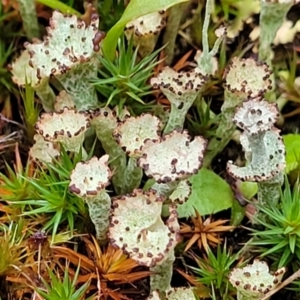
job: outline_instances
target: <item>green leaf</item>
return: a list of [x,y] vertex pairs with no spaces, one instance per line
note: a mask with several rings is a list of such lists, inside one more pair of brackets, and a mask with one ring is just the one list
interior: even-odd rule
[[124,12],[121,18],[108,32],[105,38],[102,43],[102,50],[105,56],[111,60],[113,60],[115,56],[115,52],[117,45],[118,39],[121,35],[125,26],[127,23],[140,17],[147,14],[169,8],[175,5],[181,3],[189,1],[187,0],[142,0],[144,1],[138,0],[131,0]]
[[300,134],[289,134],[282,137],[285,145],[286,151],[286,167],[285,171],[287,174],[296,169],[299,168],[300,159],[300,155],[299,151],[300,147]]
[[71,7],[67,5],[60,1],[56,0],[37,0],[37,2],[49,7],[53,9],[58,10],[63,13],[66,14],[73,14],[79,16],[81,16],[81,14],[77,11]]
[[249,200],[255,196],[253,195],[256,195],[258,188],[257,183],[255,182],[250,182],[244,181],[246,182],[241,182],[239,186],[241,192],[244,197]]
[[241,206],[238,201],[233,201],[232,207],[231,210],[231,216],[230,225],[236,226],[240,225],[245,215],[246,210],[245,207]]
[[233,193],[229,185],[219,176],[212,171],[204,168],[202,168],[198,173],[190,178],[190,182],[192,183],[192,192],[187,202],[182,205],[178,206],[179,218],[191,216],[195,214],[195,208],[202,216],[207,215],[215,213],[232,207],[233,201],[235,201]]

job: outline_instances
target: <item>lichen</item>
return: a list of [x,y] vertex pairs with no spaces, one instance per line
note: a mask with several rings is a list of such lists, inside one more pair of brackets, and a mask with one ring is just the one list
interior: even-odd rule
[[177,214],[173,207],[170,210],[170,215],[165,225],[161,218],[161,214],[163,198],[154,191],[150,190],[146,192],[141,190],[136,189],[129,195],[119,197],[113,200],[113,209],[110,223],[109,236],[112,245],[122,248],[131,258],[135,260],[141,265],[149,266],[153,273],[151,276],[151,290],[157,289],[164,291],[170,288],[170,283],[172,275],[172,268],[174,260],[174,248],[178,241],[179,225],[177,219]]
[[155,179],[157,183],[165,183],[185,179],[194,174],[196,174],[202,165],[202,163],[207,142],[204,138],[197,136],[192,140],[186,131],[180,132],[175,131],[155,141],[147,140],[142,148],[143,155],[139,158],[138,163],[144,170],[147,176]]
[[[47,35],[43,41],[36,41],[33,43],[25,42],[25,49],[21,55],[12,65],[13,81],[19,85],[25,86],[26,82],[30,83],[32,87],[36,89],[46,111],[53,111],[55,98],[54,94],[48,84],[51,76],[54,76],[62,84],[64,88],[72,97],[78,110],[83,110],[95,107],[98,102],[94,87],[88,82],[92,77],[96,77],[98,64],[97,57],[100,54],[95,49],[94,40],[99,32],[98,29],[99,18],[95,11],[91,16],[90,24],[88,26],[84,21],[79,19],[74,15],[65,15],[55,10],[50,21],[50,25],[47,29]],[[46,94],[44,88],[49,91]]]
[[105,189],[109,184],[112,173],[108,166],[108,155],[104,155],[99,159],[94,157],[87,161],[77,163],[71,174],[69,188],[71,192],[77,195],[81,198],[88,204],[90,217],[95,226],[97,239],[102,243],[106,241],[107,237],[106,235],[108,230],[111,200]]
[[65,108],[59,112],[43,113],[35,125],[35,128],[38,134],[42,135],[45,140],[48,141],[62,144],[66,150],[71,151],[78,153],[80,149],[84,150],[82,147],[85,135],[85,133],[90,126],[90,122],[88,114],[84,112],[79,112],[73,109]]
[[280,284],[282,278],[286,270],[285,268],[278,269],[272,276],[269,272],[269,268],[266,262],[255,260],[251,266],[250,264],[243,268],[235,268],[229,275],[229,280],[233,286],[237,289],[237,300],[250,300],[261,299],[265,294],[274,289]]
[[133,44],[138,47],[138,50],[141,56],[144,57],[152,53],[155,47],[160,31],[165,27],[166,23],[166,11],[162,9],[162,11],[150,13],[140,17],[130,22],[126,25],[124,33],[128,40],[133,39]]
[[151,78],[150,82],[154,89],[160,89],[166,97],[167,97],[171,104],[171,109],[169,117],[168,122],[164,130],[164,134],[167,134],[176,129],[182,130],[187,112],[192,105],[196,98],[199,93],[203,87],[206,81],[205,77],[193,71],[181,72],[177,72],[169,67],[165,67],[156,77]]
[[56,158],[60,156],[60,149],[59,145],[48,141],[45,141],[43,137],[39,134],[35,134],[34,136],[34,140],[35,142],[31,148],[30,147],[29,154],[30,158],[37,163],[44,167],[46,164],[51,163],[53,162],[53,158]]
[[137,117],[128,117],[123,122],[119,122],[113,134],[117,140],[119,144],[129,156],[137,157],[142,154],[141,149],[147,139],[156,140],[160,138],[160,120],[156,117],[150,114],[143,114]]

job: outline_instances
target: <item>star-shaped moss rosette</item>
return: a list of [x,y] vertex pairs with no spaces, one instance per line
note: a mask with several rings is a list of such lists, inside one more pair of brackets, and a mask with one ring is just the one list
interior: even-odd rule
[[200,250],[204,249],[208,255],[210,250],[209,246],[215,247],[223,241],[223,240],[220,236],[221,233],[231,231],[236,227],[228,225],[224,225],[230,220],[216,220],[215,222],[211,216],[205,219],[203,219],[199,212],[196,209],[195,213],[195,217],[191,217],[192,225],[187,224],[182,221],[181,226],[180,232],[184,237],[188,237],[189,239],[185,247],[184,252],[188,251],[196,242]]
[[237,107],[242,104],[245,99],[250,98],[262,98],[265,92],[272,89],[272,82],[270,78],[272,73],[266,64],[256,62],[253,58],[242,59],[234,57],[230,63],[224,75],[225,79],[224,87],[225,89],[224,102],[221,109],[222,113],[218,125],[215,137],[210,140],[208,147],[208,152],[205,158],[204,167],[208,167],[216,155],[224,149],[230,140],[237,126],[232,121],[233,116]]
[[205,77],[193,71],[181,72],[177,72],[169,67],[165,67],[157,76],[152,78],[150,82],[154,89],[160,89],[165,96],[167,97],[171,104],[171,109],[168,121],[166,126],[164,130],[164,134],[167,134],[176,129],[182,130],[187,112],[192,105],[196,98],[199,93],[203,87],[206,81]]
[[110,240],[113,245],[123,249],[131,258],[137,261],[141,265],[148,266],[153,273],[151,275],[151,290],[158,290],[164,292],[170,288],[170,283],[173,271],[174,253],[174,249],[178,241],[179,224],[178,224],[176,211],[172,206],[170,209],[170,215],[165,225],[161,218],[161,214],[163,199],[154,190],[144,191],[137,189],[133,191],[133,193],[128,195],[119,197],[113,200],[113,209],[110,222],[109,235]]
[[177,288],[173,288],[167,291],[166,291],[165,295],[166,294],[164,298],[161,298],[159,294],[159,292],[155,291],[146,299],[149,300],[162,300],[160,299],[169,300],[195,300],[197,299],[193,291],[195,289],[191,288],[183,287],[179,287]]
[[53,111],[54,106],[55,96],[49,85],[50,77],[54,76],[62,84],[65,89],[72,97],[78,110],[84,110],[96,107],[98,102],[94,88],[88,81],[97,76],[97,59],[99,48],[99,33],[98,28],[99,18],[95,11],[90,15],[90,21],[88,25],[83,21],[76,17],[78,16],[64,15],[57,11],[54,11],[50,23],[50,27],[47,28],[47,35],[43,41],[37,41],[33,44],[25,43],[25,49],[21,56],[12,65],[13,81],[19,85],[23,86],[28,82],[36,91],[42,102],[43,106],[46,111]]
[[56,158],[60,156],[60,148],[58,144],[47,141],[46,142],[42,135],[36,134],[34,136],[34,140],[35,142],[31,148],[30,147],[29,154],[30,158],[37,163],[42,165],[43,166],[44,166],[49,163],[53,163],[53,158]]
[[150,13],[130,22],[126,25],[124,33],[127,39],[130,40],[132,37],[134,46],[138,46],[139,48],[138,50],[141,56],[144,57],[152,53],[155,47],[160,31],[165,27],[166,23],[166,11],[162,9],[162,11]]
[[105,152],[109,155],[110,159],[110,167],[113,171],[113,175],[112,179],[113,185],[115,190],[118,195],[124,194],[132,191],[131,183],[125,182],[126,176],[127,159],[126,154],[119,145],[116,140],[113,136],[113,133],[117,126],[119,121],[116,111],[109,108],[105,107],[90,112],[91,125],[95,130],[97,137],[100,141]]
[[69,188],[71,192],[75,194],[86,202],[89,208],[90,217],[95,226],[97,240],[102,243],[106,241],[108,228],[111,203],[110,196],[106,193],[105,188],[109,185],[112,174],[108,166],[108,155],[105,155],[100,158],[94,157],[87,161],[77,163],[75,168],[71,174]]
[[35,126],[37,133],[43,137],[47,141],[56,143],[60,143],[64,146],[65,150],[74,152],[78,153],[82,149],[84,155],[86,156],[85,150],[82,145],[85,137],[85,133],[90,126],[90,122],[88,114],[84,112],[79,112],[73,109],[65,108],[59,112],[43,113],[37,122]]
[[266,262],[255,260],[251,266],[250,264],[243,268],[235,268],[229,275],[229,280],[233,286],[237,289],[237,300],[252,300],[259,299],[263,298],[265,294],[274,289],[279,285],[286,270],[285,268],[278,269],[272,276],[269,272],[269,268]]

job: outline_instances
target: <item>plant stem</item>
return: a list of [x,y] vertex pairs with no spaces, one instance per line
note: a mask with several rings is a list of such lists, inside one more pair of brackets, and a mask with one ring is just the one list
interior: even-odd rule
[[270,52],[271,54],[271,46],[278,30],[282,24],[285,18],[287,13],[293,4],[291,0],[290,3],[274,3],[260,0],[261,5],[260,20],[259,22],[260,26],[259,53],[259,57],[260,61],[263,61],[271,65]]
[[38,118],[39,112],[35,107],[34,90],[29,84],[25,84],[25,94],[22,94],[23,102],[24,102],[25,118],[26,125],[27,131],[27,135],[30,141],[33,141],[33,137],[35,133],[35,131],[34,126]]
[[243,97],[240,97],[232,93],[225,90],[224,97],[224,103],[221,108],[222,112],[219,121],[218,126],[215,137],[212,138],[208,144],[207,153],[204,158],[203,166],[207,168],[211,165],[211,163],[216,156],[225,148],[230,141],[233,134],[236,128],[232,121],[236,109],[243,101]]
[[173,264],[175,260],[175,258],[174,253],[170,253],[168,258],[161,264],[159,264],[149,269],[152,273],[153,272],[150,276],[150,286],[151,292],[155,290],[158,290],[160,294],[164,294],[163,293],[171,288],[171,282],[173,271]]
[[176,39],[179,29],[182,17],[183,16],[188,5],[187,3],[181,3],[170,8],[169,11],[168,21],[167,24],[163,38],[163,44],[167,44],[164,50],[166,57],[166,65],[170,65],[172,63],[174,56],[175,45]]
[[92,221],[95,226],[96,232],[96,237],[98,241],[102,244],[106,244],[105,243],[107,239],[107,233],[109,225],[109,221],[111,202],[110,196],[104,191],[101,191],[99,194],[94,197],[87,197],[84,199],[87,203],[89,210],[89,214]]
[[137,164],[137,158],[131,157],[129,157],[126,168],[125,172],[125,176],[124,181],[125,182],[124,187],[126,187],[126,189],[127,193],[139,187],[142,179],[143,173],[143,172],[142,168],[138,167]]
[[95,128],[96,134],[101,143],[104,150],[109,156],[110,160],[109,164],[111,169],[113,170],[114,174],[112,178],[113,185],[116,192],[119,195],[125,194],[131,192],[131,191],[124,187],[124,183],[126,167],[126,154],[121,148],[113,137],[113,129],[109,128],[103,128],[102,124],[99,124],[99,128],[95,123]]
[[23,27],[27,38],[31,40],[33,38],[39,38],[40,35],[39,28],[36,11],[35,5],[35,1],[33,0],[18,0],[19,9],[23,24]]
[[[280,200],[280,190],[282,185],[284,181],[284,178],[282,173],[280,173],[270,180],[263,182],[258,182],[258,186],[257,199],[260,206],[265,207],[271,207],[269,208],[275,207],[278,203],[279,198]],[[257,210],[255,214],[255,216],[254,220],[257,219],[261,219],[265,217],[263,213],[258,210]]]
[[67,92],[71,96],[78,111],[82,111],[90,109],[95,109],[98,105],[98,99],[96,93],[95,87],[90,83],[90,80],[97,77],[97,73],[98,61],[94,56],[89,63],[80,64],[76,66],[71,70],[62,75],[57,76],[57,80],[62,84]]
[[[185,102],[187,103],[181,102],[184,103],[182,107],[180,108],[176,105],[171,102],[171,108],[169,116],[168,121],[164,130],[164,135],[168,134],[174,130],[177,129],[181,130],[183,128],[185,120],[186,115],[193,102],[189,103]],[[197,96],[196,94],[195,98]]]
[[54,105],[56,97],[52,89],[49,85],[47,81],[46,83],[40,86],[36,87],[35,88],[36,93],[41,101],[43,108],[46,112],[49,112],[54,111]]
[[205,16],[202,31],[202,40],[203,54],[204,56],[208,56],[209,52],[209,48],[208,33],[209,26],[211,14],[213,9],[213,0],[208,0],[206,1]]

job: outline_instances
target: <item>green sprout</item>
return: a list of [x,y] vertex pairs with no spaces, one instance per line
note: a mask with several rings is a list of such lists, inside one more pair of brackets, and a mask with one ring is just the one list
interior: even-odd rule
[[0,183],[1,181],[0,193],[1,201],[20,201],[25,199],[29,199],[33,193],[32,187],[27,180],[32,176],[31,172],[32,172],[31,165],[28,161],[24,169],[18,169],[14,170],[6,163],[7,175],[0,173]]
[[73,233],[77,214],[82,217],[87,216],[87,211],[85,206],[83,200],[72,194],[68,188],[70,181],[71,166],[75,167],[76,163],[82,159],[82,152],[79,153],[70,158],[65,150],[62,150],[60,160],[54,160],[54,164],[47,164],[47,169],[41,169],[38,178],[23,178],[31,187],[34,191],[30,198],[24,199],[19,199],[19,201],[8,201],[10,205],[17,207],[22,206],[22,207],[26,206],[22,214],[23,216],[43,214],[50,215],[46,222],[43,226],[43,230],[52,230],[52,241],[58,231],[58,227],[64,222],[68,222],[67,223],[72,235]]
[[22,234],[22,219],[19,219],[18,223],[10,223],[9,226],[4,224],[0,224],[0,254],[1,252],[0,259],[0,276],[7,275],[12,272],[14,272],[14,266],[21,266],[23,263],[23,259],[27,256],[26,249],[24,242],[24,234]]
[[14,43],[10,43],[8,46],[4,43],[4,39],[0,38],[0,90],[3,94],[3,90],[5,89],[11,92],[16,92],[16,91],[13,86],[13,84],[11,78],[10,72],[7,68],[6,65],[9,58],[12,54],[14,51]]
[[118,40],[118,54],[114,61],[112,61],[104,55],[99,57],[100,62],[103,67],[99,71],[101,78],[94,80],[93,83],[98,91],[106,98],[106,105],[116,106],[117,104],[120,112],[126,103],[132,110],[137,102],[143,104],[142,96],[143,97],[151,93],[150,89],[151,87],[147,82],[153,73],[154,67],[160,62],[156,58],[161,49],[156,51],[139,61],[138,58],[138,48],[134,49],[132,39],[126,47],[124,36]]
[[36,122],[38,119],[39,113],[39,109],[36,108],[35,103],[34,90],[31,86],[30,84],[26,84],[25,87],[25,92],[21,92],[21,95],[23,99],[24,107],[24,118],[26,125],[27,133],[29,140],[33,140],[34,132],[35,134],[34,126]]
[[50,280],[50,284],[43,278],[41,279],[43,284],[45,288],[38,288],[32,287],[38,294],[46,300],[62,300],[60,299],[69,300],[80,300],[84,299],[88,300],[93,298],[92,297],[84,298],[85,294],[90,286],[90,280],[86,281],[80,288],[76,289],[77,281],[79,274],[80,268],[80,264],[79,264],[73,279],[72,281],[69,275],[69,270],[68,266],[66,266],[63,279],[61,279],[59,275],[55,275],[52,270],[48,267],[48,272]]
[[258,251],[262,257],[268,256],[268,258],[272,258],[276,263],[276,267],[281,267],[285,266],[294,259],[300,259],[300,201],[299,203],[300,195],[300,190],[299,179],[295,184],[293,189],[290,188],[287,178],[285,178],[285,187],[283,192],[281,192],[281,200],[279,206],[273,206],[269,207],[258,205],[258,208],[266,215],[266,219],[256,218],[255,220],[258,225],[264,226],[264,230],[258,229],[250,229],[254,238],[250,245],[257,246],[259,247]]
[[209,288],[213,286],[212,293],[220,296],[222,298],[217,298],[220,299],[233,300],[233,289],[228,279],[229,274],[235,262],[238,260],[240,253],[232,254],[232,249],[227,249],[227,244],[225,243],[222,250],[220,245],[218,245],[215,255],[209,248],[208,257],[202,258],[193,255],[197,263],[198,267],[190,267],[198,276],[197,280]]

